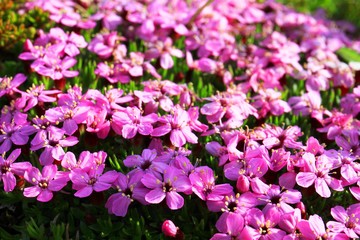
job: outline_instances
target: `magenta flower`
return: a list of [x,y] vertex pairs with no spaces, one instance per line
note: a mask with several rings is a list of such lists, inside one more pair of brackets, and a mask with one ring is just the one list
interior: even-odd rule
[[330,197],[331,193],[329,187],[329,186],[333,189],[339,191],[343,190],[342,184],[341,186],[341,181],[334,178],[329,175],[330,171],[333,169],[333,165],[330,161],[329,158],[324,155],[322,155],[316,158],[313,154],[309,153],[304,153],[303,158],[305,160],[305,164],[304,171],[298,173],[296,177],[296,181],[299,186],[307,188],[314,184],[315,184],[315,189],[318,194],[323,197],[326,198]]
[[287,151],[282,148],[281,148],[279,149],[278,149],[271,151],[271,157],[269,157],[266,155],[264,155],[264,159],[265,157],[269,164],[269,167],[272,171],[277,172],[281,170],[284,167],[289,164],[290,154],[291,153]]
[[336,166],[340,168],[340,173],[343,180],[342,182],[343,186],[350,185],[360,180],[360,176],[358,176],[358,174],[360,170],[360,164],[356,161],[358,158],[352,154],[353,153],[345,150],[341,150],[337,152],[340,154],[338,156],[339,160],[336,165]]
[[349,188],[350,192],[354,198],[358,200],[359,202],[360,200],[360,179],[357,183],[357,186],[351,187]]
[[336,206],[333,208],[331,208],[331,214],[336,221],[331,221],[327,222],[326,226],[333,232],[334,232],[338,233],[343,232],[350,238],[354,239],[358,239],[360,235],[360,225],[359,221],[360,213],[360,204],[355,204],[348,207],[346,211],[342,206]]
[[78,191],[73,195],[80,198],[89,197],[93,191],[99,192],[104,191],[110,188],[112,184],[118,177],[118,173],[114,170],[103,173],[105,166],[103,163],[102,165],[95,167],[94,165],[87,173],[85,170],[77,168],[71,170],[69,177],[73,184],[73,189]]
[[[80,157],[79,155],[78,161],[75,156],[73,152],[67,151],[63,156],[61,160],[61,165],[66,169],[71,171],[73,169],[77,168],[81,169],[85,171],[89,171],[95,165],[100,165],[104,163],[106,157],[106,153],[101,151],[98,153],[90,153],[89,151],[85,151],[81,152]],[[95,158],[95,154],[99,155],[99,157]],[[97,159],[97,161],[94,160]],[[96,162],[98,161],[99,163]]]
[[141,156],[139,155],[133,155],[127,156],[125,160],[123,162],[126,167],[135,167],[135,172],[141,171],[144,174],[149,172],[154,174],[163,173],[163,172],[168,166],[167,162],[163,161],[159,158],[157,158],[157,153],[155,149],[149,150],[151,149],[144,149],[142,152]]
[[59,80],[63,78],[70,78],[74,77],[78,75],[78,71],[67,70],[72,67],[77,63],[76,59],[69,57],[65,57],[64,59],[60,59],[56,56],[54,56],[46,55],[42,60],[38,61],[38,63],[35,67],[36,72],[41,75],[49,77],[54,80]]
[[267,136],[263,141],[263,144],[269,149],[276,149],[285,147],[289,148],[293,148],[297,149],[302,147],[302,143],[300,142],[296,142],[296,141],[299,137],[303,135],[300,128],[296,126],[289,127],[285,130],[280,127],[272,125],[266,125],[266,127],[264,130]]
[[268,150],[264,146],[254,149],[248,149],[245,154],[245,159],[241,161],[233,161],[224,165],[224,173],[226,178],[231,179],[229,180],[237,181],[240,175],[245,175],[248,179],[259,178],[265,175],[268,170],[268,164],[263,156]]
[[[93,38],[88,47],[89,51],[93,52],[103,59],[106,59],[112,56],[116,48],[120,45],[120,41],[124,40],[124,38],[117,35],[117,32],[114,31],[107,34],[98,34]],[[125,54],[126,56],[126,51]]]
[[[145,116],[142,116],[141,110],[136,107],[128,107],[124,110],[115,112],[112,117],[114,124],[120,125],[122,127],[121,134],[124,138],[129,139],[133,138],[138,133],[142,135],[148,135],[152,133],[153,129],[152,123],[156,123],[158,118],[157,114],[153,113]],[[119,134],[116,130],[118,129],[113,129]]]
[[18,109],[22,109],[25,113],[26,112],[34,107],[40,103],[47,102],[54,102],[56,101],[56,97],[50,96],[48,95],[56,95],[62,91],[56,90],[45,90],[45,86],[42,84],[38,86],[34,85],[27,90],[26,92],[22,92],[21,94],[21,98],[16,99],[16,105]]
[[154,129],[151,135],[156,137],[163,136],[170,133],[170,140],[173,145],[177,147],[182,147],[186,142],[195,143],[199,142],[197,136],[192,132],[190,127],[188,123],[190,121],[188,113],[178,105],[175,106],[173,115],[165,115],[158,119],[158,122],[162,125]]
[[320,132],[322,132],[327,133],[327,137],[329,140],[333,140],[343,132],[343,130],[349,129],[349,128],[352,124],[353,120],[353,116],[350,114],[345,114],[341,112],[333,111],[331,116],[321,122],[326,126],[316,129]]
[[347,151],[351,154],[355,156],[360,156],[360,134],[358,130],[356,129],[350,129],[348,130],[343,130],[341,135],[336,136],[335,139],[336,142],[339,147],[345,151]]
[[[36,65],[47,55],[60,56],[63,49],[62,45],[56,44],[51,44],[49,43],[49,39],[47,36],[42,39],[41,37],[36,40],[40,43],[35,43],[35,47],[32,42],[28,39],[25,41],[24,48],[27,50],[19,55],[19,59],[27,61],[35,60],[31,65],[31,69],[36,69]],[[44,32],[43,35],[45,35]]]
[[29,197],[37,197],[37,201],[46,202],[50,201],[53,197],[53,192],[60,191],[64,187],[65,187],[69,179],[68,176],[68,172],[57,171],[57,165],[48,165],[43,168],[41,174],[38,168],[33,167],[25,171],[24,177],[26,181],[35,186],[24,188],[24,196]]
[[190,174],[189,179],[191,183],[193,192],[201,199],[205,201],[209,200],[214,201],[223,200],[224,196],[229,194],[234,190],[230,184],[223,184],[215,185],[215,180],[214,173],[210,167],[203,166],[196,168],[194,172]]
[[238,136],[236,133],[230,140],[227,144],[227,146],[223,146],[216,142],[215,141],[209,142],[205,145],[206,150],[211,154],[219,158],[219,166],[225,165],[224,164],[228,161],[232,161],[240,159],[242,155],[242,153],[236,148],[238,143]]
[[46,110],[45,115],[46,118],[53,123],[63,123],[62,129],[64,130],[67,135],[71,135],[75,133],[78,129],[78,124],[80,124],[86,121],[87,116],[89,109],[89,107],[85,106],[76,106],[75,108],[71,108],[67,106],[62,106],[58,107],[52,108]]
[[301,213],[300,209],[296,208],[295,208],[293,212],[290,212],[282,214],[281,219],[278,225],[279,225],[280,228],[288,233],[283,239],[285,240],[298,239],[299,237],[299,233],[300,231],[297,226],[298,222],[300,222],[301,218]]
[[106,109],[104,107],[103,109],[97,108],[92,108],[88,113],[86,121],[86,130],[87,132],[96,133],[97,137],[101,139],[105,139],[108,135],[110,131],[110,121],[106,118],[108,113]]
[[318,121],[322,121],[323,119],[323,113],[327,111],[321,107],[321,99],[320,92],[316,91],[309,91],[301,96],[301,97],[296,96],[292,97],[289,98],[288,102],[291,107],[294,114],[301,114],[302,116],[306,116],[310,115],[313,118],[317,119]]
[[78,142],[78,138],[71,136],[65,138],[65,131],[53,126],[49,126],[46,131],[39,131],[31,142],[31,150],[34,151],[43,148],[45,148],[41,154],[39,160],[41,165],[47,165],[52,164],[54,160],[60,160],[65,153],[63,147],[75,146]]
[[224,119],[226,119],[229,124],[231,128],[235,128],[240,127],[245,119],[252,115],[258,118],[257,110],[252,106],[248,102],[245,94],[237,89],[237,91],[229,89],[227,92],[219,93],[209,98],[204,99],[211,102],[205,104],[200,110],[201,114],[206,115],[207,120],[211,123],[219,122],[220,125],[225,124]]
[[174,63],[174,62],[171,56],[175,56],[176,57],[181,58],[185,55],[181,52],[182,51],[172,46],[172,42],[171,38],[167,38],[163,41],[158,41],[151,45],[150,44],[149,50],[146,51],[145,54],[146,59],[156,59],[160,57],[160,66],[164,69],[169,69],[173,67]]
[[[216,212],[223,212],[222,216],[220,216],[219,221],[218,219],[217,224],[224,224],[226,217],[228,213],[235,213],[240,215],[245,216],[248,211],[258,205],[259,205],[260,201],[257,198],[258,195],[249,191],[240,195],[240,193],[235,194],[232,192],[228,195],[224,196],[222,200],[216,201],[207,201],[206,203],[209,210],[209,211]],[[224,215],[224,213],[227,213],[227,214]]]
[[122,66],[123,65],[118,63],[109,65],[105,64],[107,63],[98,63],[97,67],[94,72],[97,75],[106,79],[111,83],[119,83],[117,82],[124,83],[129,83],[131,79],[129,73],[128,75],[128,71]]
[[161,202],[166,198],[166,204],[170,209],[175,210],[182,208],[184,204],[184,200],[182,196],[177,192],[185,192],[192,188],[189,180],[187,176],[184,176],[180,170],[174,167],[169,166],[168,168],[164,170],[164,174],[163,178],[159,178],[154,175],[150,173],[145,174],[141,180],[141,181],[147,188],[151,189],[150,192],[145,195],[145,200],[150,203],[157,204]]
[[247,212],[246,217],[245,215],[245,220],[248,224],[243,229],[245,236],[251,236],[251,239],[282,239],[286,234],[286,232],[275,227],[281,220],[279,212],[273,208],[268,209],[268,210],[263,212],[257,208],[253,208]]
[[300,220],[297,225],[303,236],[308,239],[321,239],[324,237],[326,240],[328,237],[328,233],[325,228],[325,225],[322,218],[319,216],[315,214],[316,215],[311,215],[308,220]]
[[68,56],[73,57],[77,56],[80,52],[79,48],[84,48],[87,46],[87,42],[85,41],[84,37],[73,32],[69,34],[66,33],[60,28],[57,27],[55,28],[50,29],[49,36],[57,41],[56,45],[57,44],[59,44],[63,46],[63,50]]
[[14,115],[14,116],[11,120],[11,122],[5,122],[4,120],[0,126],[0,154],[1,154],[10,150],[12,145],[12,144],[19,145],[19,146],[27,144],[27,143],[29,139],[29,135],[33,134],[35,132],[35,128],[28,123],[26,117],[27,119],[27,115],[19,112]]
[[341,109],[343,109],[342,111],[347,114],[352,114],[353,116],[357,116],[360,112],[360,86],[356,86],[358,87],[354,87],[353,92],[354,93],[348,94],[345,97],[341,98]]
[[242,231],[244,227],[244,222],[245,222],[243,218],[240,214],[234,213],[226,213],[221,216],[226,216],[224,220],[223,219],[224,224],[218,224],[219,220],[216,225],[217,230],[222,233],[217,233],[209,240],[222,240],[243,239],[247,239],[245,238],[247,237],[242,235]]
[[291,109],[287,102],[281,100],[281,93],[277,92],[272,89],[260,89],[259,91],[259,95],[258,95],[253,98],[256,101],[252,104],[255,108],[259,109],[258,113],[260,117],[265,118],[269,113],[272,115],[278,116],[291,111]]
[[14,162],[19,156],[21,152],[21,149],[15,149],[5,160],[4,156],[0,156],[0,176],[2,181],[4,185],[4,191],[9,192],[13,191],[13,190],[16,185],[16,180],[15,175],[19,176],[23,176],[26,170],[32,166],[29,162],[20,162],[14,163]]
[[274,208],[276,209],[281,213],[285,213],[294,211],[294,208],[289,204],[294,204],[299,203],[302,197],[301,193],[299,191],[292,189],[286,190],[288,189],[280,189],[280,186],[276,185],[265,185],[266,187],[261,189],[261,192],[256,192],[258,191],[253,190],[255,194],[256,193],[259,194],[258,199],[261,203],[261,204],[265,204],[264,210],[266,210],[270,208]]
[[144,205],[148,204],[147,203],[144,198],[144,197],[149,190],[145,188],[141,182],[142,174],[138,172],[134,174],[125,175],[121,173],[118,173],[118,177],[113,184],[117,191],[117,193],[111,195],[106,202],[105,206],[108,210],[108,212],[117,216],[124,216],[127,214],[128,208],[135,199]]
[[1,78],[0,76],[0,97],[4,96],[6,94],[11,95],[15,92],[20,91],[16,88],[19,87],[25,81],[27,77],[23,74],[17,74],[13,77],[5,77]]

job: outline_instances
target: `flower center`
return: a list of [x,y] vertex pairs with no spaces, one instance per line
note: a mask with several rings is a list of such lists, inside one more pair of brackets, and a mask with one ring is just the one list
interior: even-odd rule
[[235,212],[237,209],[237,204],[234,202],[230,202],[227,207],[228,207],[229,211],[231,212]]
[[89,185],[94,185],[96,182],[96,178],[93,177],[91,178],[90,179],[88,182]]
[[44,180],[40,180],[38,184],[38,185],[40,188],[45,189],[48,187],[48,181],[43,179]]
[[147,160],[146,160],[141,164],[140,168],[143,170],[145,170],[149,169],[149,168],[151,165],[151,161]]
[[10,167],[6,164],[4,164],[1,168],[1,173],[4,174],[5,174],[10,171]]
[[173,188],[170,182],[165,182],[167,183],[163,183],[163,192],[169,192],[173,191]]
[[272,204],[276,204],[280,203],[280,201],[281,197],[277,195],[278,196],[274,196],[271,198],[271,202]]

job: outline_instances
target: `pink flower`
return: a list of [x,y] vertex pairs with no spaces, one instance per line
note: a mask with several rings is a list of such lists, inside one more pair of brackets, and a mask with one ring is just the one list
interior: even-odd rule
[[194,172],[190,174],[189,178],[191,183],[193,192],[201,199],[205,201],[209,200],[214,201],[223,200],[224,196],[229,194],[234,190],[230,184],[223,184],[215,185],[215,178],[212,169],[206,166],[196,168]]
[[111,195],[106,202],[105,207],[108,208],[108,212],[117,216],[124,216],[127,214],[128,208],[133,201],[136,200],[140,202],[144,205],[148,204],[147,203],[144,198],[144,197],[148,191],[143,185],[140,181],[143,175],[139,173],[125,175],[121,173],[118,173],[118,178],[113,182],[113,186],[116,188],[117,192]]
[[163,172],[167,167],[168,166],[167,162],[161,160],[161,159],[157,158],[157,154],[156,150],[144,149],[142,152],[141,156],[139,155],[133,155],[127,156],[125,160],[123,162],[126,167],[135,167],[135,172],[141,171],[144,174],[150,172],[156,175],[156,171],[158,173],[163,173]]
[[3,121],[0,126],[0,154],[1,154],[10,150],[12,145],[13,144],[21,146],[27,144],[27,143],[29,139],[29,135],[33,134],[36,131],[34,127],[30,125],[26,118],[27,118],[27,114],[16,112],[13,117],[12,115],[11,118],[11,122]]
[[118,175],[114,170],[103,173],[105,166],[104,164],[99,165],[101,166],[93,167],[87,171],[78,168],[72,169],[69,175],[71,181],[72,181],[74,190],[77,190],[74,196],[81,198],[90,196],[93,191],[100,192],[104,191],[110,188],[113,182],[117,179]]
[[360,132],[356,129],[351,129],[347,130],[343,130],[341,135],[336,136],[335,139],[336,142],[339,147],[345,151],[348,151],[350,155],[351,154],[355,156],[360,156]]
[[296,208],[295,208],[293,212],[290,212],[282,214],[281,219],[278,225],[281,229],[286,231],[289,234],[284,237],[284,240],[297,239],[298,239],[299,235],[299,230],[297,226],[301,219],[301,213],[300,209]]
[[128,73],[127,69],[124,68],[123,65],[118,63],[109,65],[105,63],[99,62],[101,63],[98,63],[97,67],[94,72],[97,75],[106,79],[111,83],[119,83],[117,82],[124,83],[129,83],[131,79],[129,74]]
[[319,239],[323,237],[326,238],[328,234],[325,229],[325,225],[321,217],[315,214],[316,215],[311,215],[308,220],[300,220],[297,225],[303,236],[308,239]]
[[121,129],[121,134],[118,129],[114,129],[117,133],[122,135],[124,138],[129,139],[133,138],[138,133],[142,135],[150,135],[153,130],[152,124],[157,122],[158,116],[154,113],[148,114],[150,115],[142,116],[141,110],[136,107],[128,107],[122,111],[118,111],[114,113],[112,117],[113,119],[113,124],[119,125]]
[[158,122],[163,125],[153,129],[153,131],[151,135],[156,137],[163,136],[170,133],[170,140],[173,145],[177,147],[182,147],[186,142],[195,143],[199,142],[197,136],[192,132],[190,127],[188,123],[190,121],[188,113],[177,104],[174,109],[173,115],[165,115],[158,119]]
[[60,160],[65,153],[63,147],[75,146],[78,142],[78,138],[71,136],[65,138],[65,131],[53,126],[49,126],[46,131],[39,131],[31,142],[31,150],[34,151],[43,148],[45,148],[41,154],[39,160],[41,165],[47,165],[52,164],[54,160]]
[[329,229],[333,232],[334,232],[338,233],[343,232],[350,238],[354,239],[358,239],[360,235],[360,227],[359,220],[358,220],[360,216],[360,204],[353,204],[345,210],[342,206],[336,206],[333,208],[331,208],[331,214],[336,221],[330,221],[326,224],[328,228]]
[[16,105],[18,109],[22,109],[25,113],[31,109],[40,103],[47,102],[54,102],[56,101],[56,97],[50,96],[48,95],[56,95],[62,91],[56,90],[45,90],[45,86],[42,84],[38,86],[34,85],[27,90],[26,92],[22,92],[21,94],[21,98],[16,99]]
[[210,98],[204,98],[211,102],[206,104],[200,109],[201,114],[206,115],[207,120],[211,123],[219,122],[221,125],[225,124],[224,119],[229,124],[230,128],[236,128],[240,127],[245,119],[252,115],[258,117],[256,109],[247,102],[246,96],[242,91],[229,89],[227,92],[220,93]]
[[[216,227],[220,233],[216,233],[211,239],[212,240],[222,240],[241,239],[247,239],[242,235],[242,231],[244,227],[244,221],[243,217],[239,214],[235,213],[224,213],[221,217],[225,218],[224,219],[219,219],[216,224]],[[221,220],[221,224],[219,224],[220,220]]]
[[258,199],[261,203],[262,204],[266,204],[266,205],[263,210],[266,210],[270,208],[274,208],[278,210],[281,214],[289,212],[291,212],[295,209],[289,204],[294,204],[299,203],[302,197],[301,193],[297,190],[291,189],[280,189],[280,186],[276,185],[271,185],[269,186],[265,184],[263,185],[267,187],[265,187],[261,189],[262,191],[257,193],[257,189],[253,189],[253,193],[259,194]]
[[303,171],[298,173],[296,177],[296,181],[299,186],[307,188],[314,184],[315,184],[315,189],[318,194],[323,197],[326,198],[330,197],[331,193],[329,187],[329,186],[333,189],[339,191],[343,190],[342,184],[341,186],[341,181],[334,178],[329,175],[334,166],[330,159],[326,155],[322,155],[316,158],[313,154],[309,153],[304,153],[303,156],[305,163]]
[[348,114],[352,114],[353,116],[357,116],[360,112],[360,86],[358,86],[353,89],[353,93],[347,95],[341,99],[341,104],[340,102],[341,108],[342,110],[343,108],[343,112]]
[[109,58],[113,55],[117,48],[121,47],[121,46],[125,47],[125,56],[126,54],[126,49],[125,45],[120,44],[120,41],[125,40],[124,38],[117,35],[117,32],[109,32],[111,33],[103,34],[97,34],[91,41],[88,47],[88,50],[97,54],[100,58],[105,59]]
[[38,168],[33,167],[25,171],[24,177],[26,181],[35,186],[24,188],[24,196],[29,197],[37,197],[37,201],[46,202],[50,201],[53,197],[53,193],[51,192],[59,191],[66,185],[69,179],[68,177],[68,173],[66,172],[57,171],[57,165],[48,165],[43,168],[41,174]]
[[63,50],[68,56],[73,57],[77,56],[80,52],[79,48],[84,48],[87,46],[87,42],[85,41],[84,37],[73,32],[69,34],[64,32],[63,29],[57,27],[55,28],[50,29],[49,36],[57,41],[56,45],[57,44],[61,44],[63,46]]
[[231,179],[229,180],[237,181],[240,175],[243,175],[247,177],[247,181],[253,178],[259,178],[265,175],[268,170],[268,165],[266,161],[263,156],[268,150],[263,146],[255,149],[249,149],[245,152],[245,156],[244,160],[233,161],[224,165],[224,173],[226,178]]
[[76,59],[69,57],[65,57],[64,59],[60,59],[56,56],[52,56],[46,55],[42,60],[38,61],[38,63],[35,68],[36,72],[41,75],[49,77],[54,80],[59,80],[63,78],[71,78],[76,76],[79,74],[78,71],[75,71],[67,70],[72,67],[77,63]]
[[99,166],[105,163],[105,162],[107,155],[105,152],[101,151],[93,153],[88,152],[90,151],[82,151],[77,161],[75,154],[69,151],[64,154],[64,155],[61,160],[61,166],[71,171],[73,169],[78,168],[83,170],[87,172],[92,168],[95,166]]
[[15,149],[5,160],[4,156],[0,156],[0,175],[1,179],[3,182],[5,192],[9,192],[13,191],[13,190],[16,185],[16,180],[15,175],[19,176],[23,176],[25,171],[32,166],[29,162],[20,162],[14,163],[14,162],[19,156],[21,152],[21,149]]
[[268,209],[268,210],[263,212],[257,208],[253,208],[248,211],[245,217],[245,220],[247,223],[243,230],[243,234],[247,234],[244,236],[251,236],[251,239],[282,239],[287,233],[275,227],[281,220],[279,212],[273,208]]
[[316,129],[320,132],[322,132],[327,133],[327,137],[329,140],[333,140],[342,133],[343,130],[350,129],[353,121],[354,121],[353,116],[350,114],[345,114],[340,112],[334,111],[333,111],[331,116],[321,122],[326,126]]
[[[257,198],[257,194],[251,193],[253,192],[248,191],[240,195],[240,193],[235,194],[232,192],[229,194],[223,197],[222,200],[214,201],[210,201],[210,200],[206,202],[208,207],[209,211],[216,212],[223,212],[222,216],[221,216],[217,222],[217,224],[223,224],[226,217],[228,213],[235,213],[240,215],[245,216],[248,211],[252,208],[258,205],[259,205],[260,201]],[[227,213],[227,214],[224,215],[224,213]]]
[[323,113],[327,113],[328,111],[322,108],[321,105],[322,100],[320,94],[320,92],[312,90],[308,92],[299,97],[298,96],[290,97],[288,101],[289,104],[295,115],[296,114],[301,114],[302,116],[306,116],[310,115],[313,118],[317,119],[318,121],[322,121],[323,119]]
[[289,127],[285,130],[280,127],[273,125],[266,125],[264,132],[266,133],[267,137],[263,140],[263,144],[269,149],[277,149],[285,147],[298,149],[302,147],[302,143],[300,142],[296,142],[296,141],[299,137],[303,135],[300,128],[296,126]]
[[264,118],[269,113],[272,115],[278,116],[291,111],[291,109],[287,102],[281,100],[281,93],[277,92],[272,89],[260,89],[259,91],[259,95],[258,95],[253,98],[255,101],[252,105],[259,110],[258,112],[259,116]]
[[6,94],[12,95],[15,92],[20,91],[16,88],[18,87],[26,80],[26,76],[23,74],[16,74],[13,78],[11,77],[6,77],[0,78],[0,97],[4,96]]
[[179,58],[181,58],[185,55],[180,51],[182,50],[177,49],[171,45],[173,44],[171,38],[167,37],[164,41],[158,41],[153,44],[151,44],[149,48],[145,53],[146,60],[147,59],[155,59],[160,57],[160,66],[164,69],[168,69],[172,68],[174,64],[173,60],[171,56],[175,56]]
[[225,165],[224,164],[228,161],[232,161],[240,159],[242,155],[242,153],[236,148],[237,146],[239,137],[236,133],[233,137],[231,137],[226,146],[223,146],[216,142],[215,141],[209,142],[205,145],[206,150],[211,154],[219,158],[219,166]]
[[151,173],[145,174],[141,180],[141,181],[147,188],[151,189],[150,192],[145,195],[145,200],[150,203],[157,204],[161,202],[166,198],[166,204],[170,209],[175,210],[182,208],[184,204],[184,200],[182,196],[177,192],[185,192],[192,188],[191,187],[190,182],[187,176],[184,176],[180,170],[174,167],[169,167],[164,170],[164,174],[163,178],[159,178]]
[[63,123],[62,128],[68,136],[69,135],[73,135],[78,129],[78,124],[80,124],[86,121],[86,119],[89,109],[89,107],[83,106],[75,106],[75,108],[71,108],[67,106],[61,106],[59,107],[51,108],[46,110],[45,115],[46,118],[53,123]]

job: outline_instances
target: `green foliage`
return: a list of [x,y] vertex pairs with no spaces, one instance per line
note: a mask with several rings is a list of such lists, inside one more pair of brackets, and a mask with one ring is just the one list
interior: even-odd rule
[[360,4],[358,0],[277,0],[278,2],[283,3],[290,6],[294,8],[298,11],[310,13],[314,12],[320,8],[325,10],[326,14],[330,19],[339,20],[345,20],[350,22],[354,24],[358,28],[360,28],[360,23],[358,20],[358,15],[360,11]]
[[[18,53],[21,49],[23,42],[28,38],[33,39],[36,33],[36,30],[40,28],[45,30],[49,28],[52,24],[48,21],[48,14],[39,9],[34,9],[30,11],[26,14],[22,14],[18,13],[19,7],[21,2],[25,2],[24,0],[18,1],[16,5],[13,0],[2,0],[0,3],[0,50],[2,53],[6,52],[14,53]],[[17,54],[13,56],[16,57]]]
[[350,62],[360,62],[360,54],[356,51],[350,48],[343,47],[336,52],[339,57],[345,61],[349,63]]

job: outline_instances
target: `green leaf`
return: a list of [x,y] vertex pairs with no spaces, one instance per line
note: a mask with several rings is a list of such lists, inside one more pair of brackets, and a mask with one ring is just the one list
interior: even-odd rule
[[13,240],[20,239],[20,236],[18,235],[11,234],[6,231],[2,228],[0,226],[0,233],[1,239],[6,240]]
[[42,225],[38,226],[38,225],[32,217],[31,216],[30,221],[26,222],[26,228],[27,232],[31,238],[39,239],[39,240],[43,239],[47,239],[45,237],[45,230],[44,225]]
[[350,62],[360,62],[360,53],[350,48],[342,47],[344,48],[340,48],[336,53],[340,58],[349,63]]

